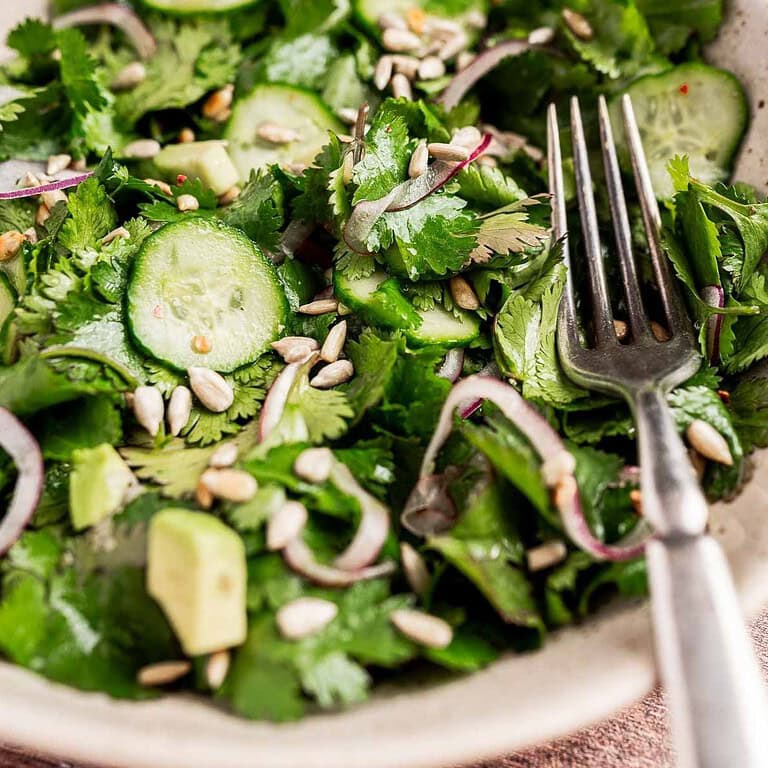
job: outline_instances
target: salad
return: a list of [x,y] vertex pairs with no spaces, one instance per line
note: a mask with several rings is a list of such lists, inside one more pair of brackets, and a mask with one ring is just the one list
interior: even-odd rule
[[[639,597],[647,590],[634,423],[624,403],[583,390],[564,377],[555,350],[555,330],[564,273],[559,244],[550,238],[545,159],[545,108],[579,95],[589,131],[596,132],[597,96],[632,95],[663,214],[665,247],[699,334],[702,369],[668,398],[701,482],[711,499],[735,496],[748,475],[748,453],[768,443],[768,381],[760,361],[768,355],[768,207],[748,185],[726,183],[749,117],[746,96],[735,76],[703,63],[701,46],[718,31],[721,1],[558,0],[146,0],[135,5],[54,0],[52,22],[28,18],[7,35],[16,56],[0,69],[0,226],[0,651],[5,658],[60,683],[138,700],[181,689],[211,697],[243,717],[283,721],[365,700],[380,679],[407,678],[422,665],[461,674],[482,668],[504,652],[536,649],[551,630],[579,621],[611,596]],[[595,193],[606,245],[612,243],[606,192],[598,177]],[[633,206],[638,260],[648,264],[638,206]],[[607,269],[618,275],[612,247],[605,250]],[[667,332],[660,319],[653,330],[662,344]]]

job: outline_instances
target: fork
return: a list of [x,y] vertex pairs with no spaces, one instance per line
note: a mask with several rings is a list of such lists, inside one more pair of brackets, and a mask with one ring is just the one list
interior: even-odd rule
[[660,241],[660,216],[631,102],[625,95],[620,107],[654,275],[670,338],[658,341],[652,331],[633,257],[630,225],[606,99],[599,97],[599,126],[607,189],[628,317],[629,339],[621,344],[617,338],[602,256],[588,154],[578,99],[571,99],[571,125],[576,185],[592,310],[592,344],[581,344],[568,243],[561,153],[556,109],[553,103],[548,110],[548,163],[554,237],[563,241],[563,257],[567,272],[558,322],[558,352],[565,372],[576,384],[625,399],[637,424],[643,513],[655,532],[646,548],[657,661],[666,691],[673,742],[681,768],[755,768],[768,766],[768,699],[724,555],[718,544],[707,533],[708,508],[666,401],[669,391],[689,378],[701,366],[694,333],[672,278]]

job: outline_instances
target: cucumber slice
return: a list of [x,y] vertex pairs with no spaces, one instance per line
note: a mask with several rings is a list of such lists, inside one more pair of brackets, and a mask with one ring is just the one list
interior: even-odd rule
[[421,8],[429,15],[453,20],[458,22],[464,26],[471,39],[476,38],[480,31],[476,24],[471,23],[472,17],[479,12],[487,15],[488,3],[484,0],[462,0],[451,4],[453,12],[446,14],[443,3],[432,0],[354,0],[354,12],[361,24],[367,28],[369,32],[375,36],[380,36],[381,28],[378,23],[379,17],[385,13],[393,13],[404,16],[410,10],[414,8]]
[[0,262],[0,276],[7,277],[12,288],[18,293],[24,293],[27,282],[25,261],[20,251],[18,255],[8,261]]
[[144,4],[153,9],[177,14],[198,13],[212,13],[225,12],[253,5],[260,0],[143,0]]
[[15,307],[17,295],[6,273],[0,272],[0,328],[2,328],[8,318],[12,313]]
[[[226,372],[253,361],[260,356],[281,333],[286,321],[287,303],[273,265],[241,231],[219,223],[198,218],[168,224],[147,239],[135,260],[127,291],[127,303],[129,327],[138,344],[151,355],[177,369],[200,366]],[[192,348],[195,337],[205,337],[210,344],[210,351],[202,353]]]
[[411,345],[419,347],[435,345],[440,346],[459,347],[466,346],[480,335],[480,322],[476,315],[463,311],[457,316],[441,307],[436,307],[431,310],[418,312],[422,322],[414,329],[406,329],[405,334]]
[[[670,197],[675,193],[667,169],[668,162],[676,155],[688,155],[692,175],[708,184],[727,179],[732,161],[747,126],[748,118],[748,104],[741,84],[731,73],[699,63],[688,63],[659,74],[643,77],[629,85],[625,92],[631,96],[639,127],[655,192],[661,199]],[[621,155],[626,162],[628,155],[623,131],[616,130],[615,134]],[[621,106],[618,98],[611,105],[614,126],[621,126]]]
[[334,288],[336,294],[342,302],[355,311],[369,323],[395,329],[404,329],[415,328],[421,321],[418,313],[401,292],[398,282],[380,270],[367,277],[351,280],[339,271],[334,270]]
[[[278,84],[259,85],[236,104],[226,135],[229,142],[229,153],[243,181],[247,181],[250,171],[276,163],[284,167],[310,165],[328,140],[328,131],[343,132],[343,126],[326,105],[314,93],[294,86]],[[268,142],[258,136],[258,129],[267,122],[293,130],[299,135],[300,139],[283,144]]]

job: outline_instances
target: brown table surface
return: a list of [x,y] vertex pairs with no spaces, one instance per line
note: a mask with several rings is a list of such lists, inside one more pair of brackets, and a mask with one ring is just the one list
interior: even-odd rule
[[[668,742],[662,693],[657,690],[640,702],[598,725],[542,746],[472,766],[472,768],[672,768],[673,762]],[[85,768],[74,764],[36,755],[8,746],[0,747],[0,768]],[[753,623],[752,630],[764,673],[768,678],[768,610]]]

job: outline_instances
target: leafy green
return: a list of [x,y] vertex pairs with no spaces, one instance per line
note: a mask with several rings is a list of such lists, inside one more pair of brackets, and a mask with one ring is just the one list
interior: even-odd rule
[[80,253],[89,248],[96,248],[98,240],[114,228],[117,219],[113,208],[108,199],[104,188],[94,176],[84,182],[69,196],[67,204],[70,216],[63,224],[59,238],[61,244],[74,253]]
[[223,211],[222,218],[225,223],[242,229],[256,244],[268,250],[276,249],[280,239],[280,230],[284,224],[283,195],[282,188],[273,174],[262,171],[251,171],[250,178],[235,201]]

